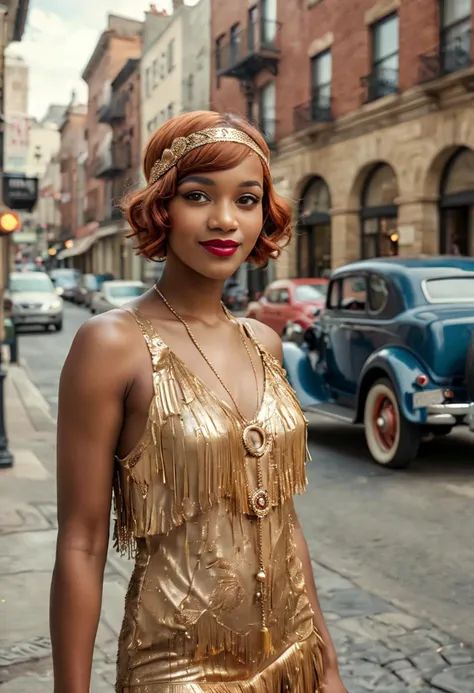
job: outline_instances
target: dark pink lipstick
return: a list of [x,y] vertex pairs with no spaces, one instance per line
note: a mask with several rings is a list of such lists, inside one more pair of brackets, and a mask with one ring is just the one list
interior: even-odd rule
[[237,250],[239,246],[238,242],[228,239],[213,239],[208,241],[200,243],[208,252],[216,256],[221,257],[229,257],[234,254]]

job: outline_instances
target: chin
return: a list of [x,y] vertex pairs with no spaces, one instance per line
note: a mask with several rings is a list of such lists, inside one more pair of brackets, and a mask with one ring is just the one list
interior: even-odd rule
[[209,279],[224,281],[233,275],[238,269],[242,263],[231,259],[224,260],[220,259],[219,260],[203,263],[195,264],[193,268],[195,272]]

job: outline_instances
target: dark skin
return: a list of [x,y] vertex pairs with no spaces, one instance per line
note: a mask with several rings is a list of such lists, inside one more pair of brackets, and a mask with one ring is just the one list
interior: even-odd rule
[[[50,615],[56,693],[89,693],[93,649],[100,614],[104,568],[107,556],[114,455],[125,456],[136,445],[145,426],[153,393],[150,357],[141,333],[132,317],[123,310],[115,310],[89,320],[77,333],[61,375],[59,398],[57,475],[59,532],[52,586]],[[258,378],[258,386],[236,323],[225,316],[220,304],[223,282],[246,260],[262,229],[263,170],[261,160],[251,152],[240,165],[228,171],[183,180],[170,204],[171,233],[168,240],[166,269],[160,283],[160,289],[175,309],[188,323],[202,349],[227,386],[245,417],[251,420],[259,406],[263,388],[263,366],[255,349],[248,343]],[[155,291],[151,290],[134,303],[149,318],[169,347],[223,400],[233,407],[232,400],[190,340],[183,326],[165,306]],[[325,643],[325,693],[344,693],[345,689],[339,675],[336,655],[319,604],[306,542],[295,512],[296,544],[306,580],[308,595],[313,607],[315,624]],[[224,259],[213,256],[199,244],[211,238],[231,238],[240,244],[235,254]],[[251,320],[258,339],[281,363],[282,349],[279,336],[265,325]]]

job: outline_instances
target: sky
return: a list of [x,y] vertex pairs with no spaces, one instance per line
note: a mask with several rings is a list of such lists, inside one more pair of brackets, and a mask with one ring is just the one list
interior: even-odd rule
[[[26,29],[21,42],[12,44],[7,50],[9,54],[22,56],[30,67],[29,104],[29,114],[39,118],[45,114],[50,103],[68,105],[72,90],[76,90],[79,101],[87,103],[87,88],[81,77],[82,72],[90,57],[101,33],[105,29],[107,13],[112,13],[143,20],[145,11],[150,7],[150,0],[31,0]],[[172,0],[155,0],[156,8],[171,11]]]

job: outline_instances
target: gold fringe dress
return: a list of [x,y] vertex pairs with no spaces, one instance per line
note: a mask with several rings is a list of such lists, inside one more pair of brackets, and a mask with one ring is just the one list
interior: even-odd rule
[[118,646],[116,693],[318,693],[322,682],[322,641],[313,624],[313,612],[306,592],[301,563],[296,554],[291,498],[306,488],[307,422],[278,362],[257,340],[247,323],[243,328],[263,359],[265,382],[261,404],[253,424],[263,431],[268,442],[260,459],[260,479],[268,505],[265,517],[254,514],[251,493],[258,485],[255,456],[248,455],[243,439],[244,424],[230,406],[222,400],[170,350],[144,316],[131,309],[148,345],[152,360],[154,393],[145,430],[135,449],[123,459],[117,459],[114,479],[115,537],[117,550],[136,559],[125,601],[125,613]]

